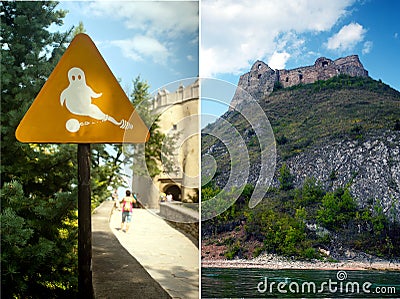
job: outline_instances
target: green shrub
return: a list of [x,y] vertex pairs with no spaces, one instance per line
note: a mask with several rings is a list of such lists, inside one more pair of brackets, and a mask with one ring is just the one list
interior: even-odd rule
[[357,208],[355,200],[352,197],[348,189],[344,190],[340,188],[333,192],[329,192],[323,197],[321,206],[317,212],[317,219],[320,224],[329,229],[336,230],[340,229],[347,225],[348,221],[354,218]]
[[314,177],[310,177],[312,178],[306,178],[303,184],[303,186],[301,190],[301,199],[297,199],[301,205],[308,205],[313,203],[320,202],[324,195],[324,191],[321,183],[317,181]]
[[294,185],[293,182],[294,178],[292,174],[291,175],[290,170],[286,164],[287,163],[283,163],[283,164],[279,171],[279,175],[278,180],[280,184],[280,189],[284,190],[288,190],[293,189]]
[[231,260],[240,253],[242,252],[242,248],[239,240],[237,240],[233,245],[229,246],[228,250],[226,251],[224,255],[229,260]]
[[256,247],[253,252],[253,257],[258,257],[264,250],[264,248],[262,247]]
[[313,259],[318,258],[318,254],[316,250],[314,249],[316,248],[308,247],[310,248],[306,248],[302,253],[302,257],[306,258],[307,259],[311,259],[309,260]]

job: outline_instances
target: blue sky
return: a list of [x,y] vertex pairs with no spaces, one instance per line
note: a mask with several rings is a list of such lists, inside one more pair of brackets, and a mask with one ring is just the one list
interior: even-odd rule
[[[372,78],[381,80],[395,89],[400,90],[400,23],[399,19],[400,1],[376,0],[270,0],[237,1],[223,0],[202,0],[201,5],[201,27],[200,76],[216,78],[237,84],[240,75],[248,71],[256,60],[260,59],[275,69],[289,69],[313,64],[317,58],[323,56],[332,60],[356,53]],[[202,105],[202,111],[213,111],[217,114],[227,109],[222,105],[205,101]]]
[[171,82],[185,78],[198,76],[199,26],[198,19],[199,11],[198,2],[190,1],[169,2],[163,1],[67,1],[61,1],[58,8],[69,11],[61,28],[57,27],[57,30],[64,31],[78,24],[82,21],[87,33],[95,43],[97,47],[112,71],[116,78],[120,79],[122,88],[129,93],[132,89],[132,80],[139,75],[150,84],[150,91],[153,91]]
[[[357,54],[372,78],[381,80],[400,91],[400,60],[398,56],[400,52],[400,23],[398,15],[400,10],[400,1],[392,0],[251,0],[201,0],[172,2],[164,1],[102,1],[92,2],[62,1],[58,7],[69,11],[64,21],[64,30],[82,21],[88,33],[94,41],[116,77],[122,79],[121,86],[129,92],[131,88],[131,82],[138,74],[150,84],[152,91],[174,81],[192,77],[214,78],[237,84],[240,75],[248,71],[253,63],[259,59],[265,62],[274,69],[289,69],[313,64],[317,58],[322,56],[333,59],[353,54]],[[227,110],[227,104],[219,104],[209,101],[202,101],[202,113],[218,116]],[[230,95],[227,94],[224,100],[229,102]]]

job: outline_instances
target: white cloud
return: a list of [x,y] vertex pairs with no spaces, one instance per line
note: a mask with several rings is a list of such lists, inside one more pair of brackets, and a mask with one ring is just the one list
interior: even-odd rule
[[370,50],[371,52],[373,46],[373,42],[371,41],[366,41],[364,44],[362,51],[362,54],[366,54],[370,53]]
[[153,38],[141,35],[138,35],[131,39],[110,41],[110,43],[121,48],[123,55],[136,61],[140,61],[145,59],[147,57],[151,57],[154,61],[158,63],[165,64],[167,59],[170,55],[168,51],[167,47],[157,40]]
[[366,31],[363,26],[357,23],[350,23],[350,24],[343,26],[338,33],[329,38],[325,45],[328,49],[333,50],[345,51],[354,48],[355,45],[362,41],[363,41]]
[[153,1],[97,1],[90,4],[86,13],[98,16],[102,16],[122,20],[127,28],[132,29],[140,30],[150,35],[158,35],[156,36],[166,35],[169,37],[175,37],[181,34],[187,34],[196,33],[198,29],[198,2],[190,1],[185,2]]
[[287,61],[290,57],[291,56],[289,53],[285,52],[274,52],[268,61],[268,65],[273,69],[276,69],[281,70],[279,69],[284,69]]
[[200,73],[202,77],[208,77],[223,73],[238,74],[248,69],[253,62],[258,59],[268,60],[275,53],[286,53],[293,56],[304,45],[304,40],[299,36],[303,33],[328,31],[336,24],[339,19],[347,14],[347,9],[355,0],[322,1],[318,0],[268,0],[254,0],[250,1],[242,0],[233,1],[229,0],[202,0],[201,5],[201,24]]
[[124,56],[136,61],[143,60],[150,58],[156,63],[167,65],[167,60],[171,58],[176,58],[177,45],[181,42],[183,36],[187,37],[189,43],[198,40],[198,31],[199,15],[198,2],[190,1],[112,1],[96,1],[82,7],[86,16],[100,17],[106,21],[108,19],[123,22],[124,26],[132,37],[125,40],[103,41],[104,44],[109,44],[117,46],[121,49]]

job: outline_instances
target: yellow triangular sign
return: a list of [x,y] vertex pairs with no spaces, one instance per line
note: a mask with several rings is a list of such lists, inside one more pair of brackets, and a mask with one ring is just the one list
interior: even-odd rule
[[78,34],[73,40],[51,74],[17,128],[16,137],[20,142],[41,143],[141,143],[147,141],[149,133],[147,128],[122,89],[93,42],[87,34]]

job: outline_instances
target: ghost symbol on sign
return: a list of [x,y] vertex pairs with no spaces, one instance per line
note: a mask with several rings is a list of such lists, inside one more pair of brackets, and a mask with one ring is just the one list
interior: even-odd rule
[[[125,130],[132,129],[134,125],[123,119],[118,122],[111,116],[106,114],[98,107],[92,103],[92,98],[98,98],[102,96],[102,93],[95,93],[92,88],[86,84],[86,80],[84,71],[77,67],[73,67],[68,72],[69,86],[62,91],[60,98],[61,107],[65,103],[66,107],[72,114],[82,116],[87,116],[103,122],[105,121],[109,121],[114,124]],[[73,133],[78,131],[81,125],[77,119],[71,118],[66,123],[66,128],[69,132]]]

